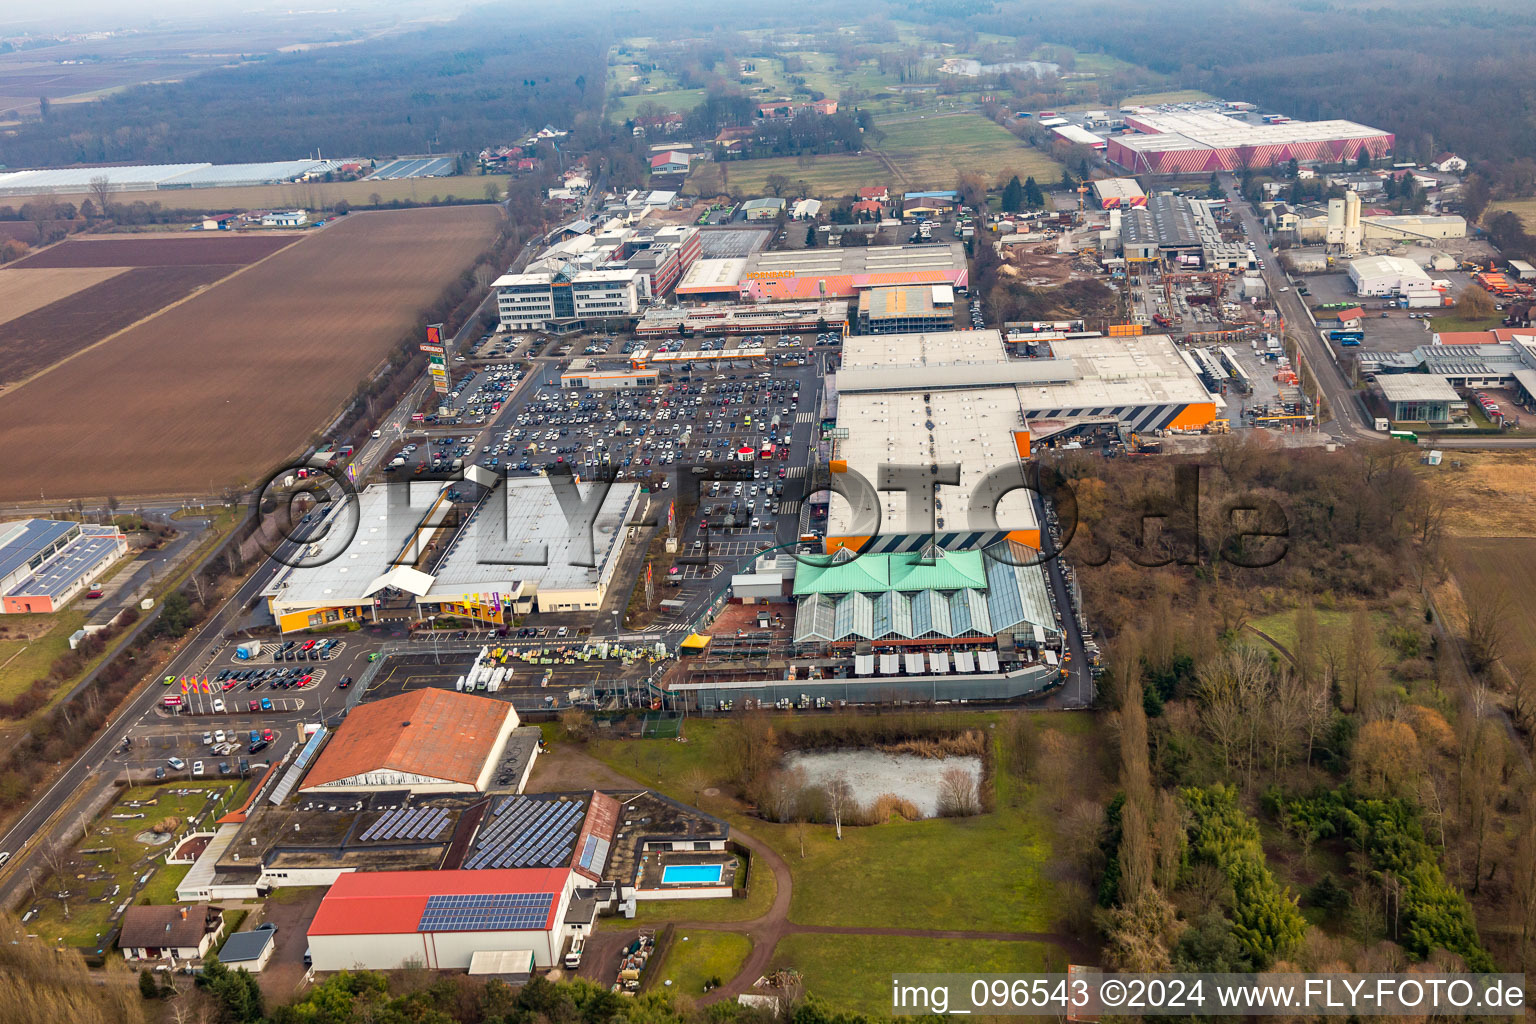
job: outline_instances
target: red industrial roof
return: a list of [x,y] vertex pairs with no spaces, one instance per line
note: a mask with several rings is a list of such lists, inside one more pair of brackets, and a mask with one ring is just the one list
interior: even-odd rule
[[309,935],[416,934],[430,896],[532,893],[554,893],[543,929],[551,929],[560,910],[559,894],[564,890],[570,868],[359,872],[341,874],[323,899],[308,930]]
[[687,155],[676,151],[667,151],[653,156],[649,165],[653,168],[675,163],[682,164],[686,166],[689,162]]
[[476,786],[508,714],[514,713],[510,704],[487,697],[436,688],[424,689],[360,705],[351,712],[321,752],[302,783],[304,788],[319,786],[375,771],[388,770]]

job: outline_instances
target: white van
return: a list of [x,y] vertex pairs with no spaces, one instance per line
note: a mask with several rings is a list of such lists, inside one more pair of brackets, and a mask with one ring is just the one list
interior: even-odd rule
[[573,939],[570,947],[563,960],[564,966],[568,969],[575,969],[580,966],[584,945],[584,938],[579,936]]

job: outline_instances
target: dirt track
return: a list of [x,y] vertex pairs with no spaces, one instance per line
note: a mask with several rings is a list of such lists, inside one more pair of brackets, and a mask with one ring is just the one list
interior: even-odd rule
[[292,233],[232,234],[215,232],[211,234],[181,235],[150,237],[70,239],[30,256],[12,265],[17,269],[108,267],[199,267],[211,265],[246,265],[266,257],[298,241],[303,236]]
[[346,401],[361,380],[411,328],[424,308],[494,239],[502,215],[496,207],[478,206],[354,214],[19,387],[0,395],[0,500],[211,491],[232,484],[252,484],[303,445],[306,438]]

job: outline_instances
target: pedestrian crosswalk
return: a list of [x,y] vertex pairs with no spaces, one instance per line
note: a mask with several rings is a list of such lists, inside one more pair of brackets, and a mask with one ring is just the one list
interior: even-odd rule
[[796,479],[803,478],[807,472],[805,466],[794,466],[788,468],[786,475],[786,479]]
[[794,515],[798,513],[802,502],[796,500],[781,502],[779,506],[779,515]]
[[809,423],[814,421],[815,415],[808,411],[802,411],[796,414],[795,421],[798,424]]

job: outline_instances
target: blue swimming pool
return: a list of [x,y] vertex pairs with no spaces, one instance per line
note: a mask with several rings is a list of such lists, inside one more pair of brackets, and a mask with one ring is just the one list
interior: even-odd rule
[[697,865],[669,865],[664,867],[662,873],[662,884],[718,884],[721,880],[724,865],[716,864],[701,864]]

